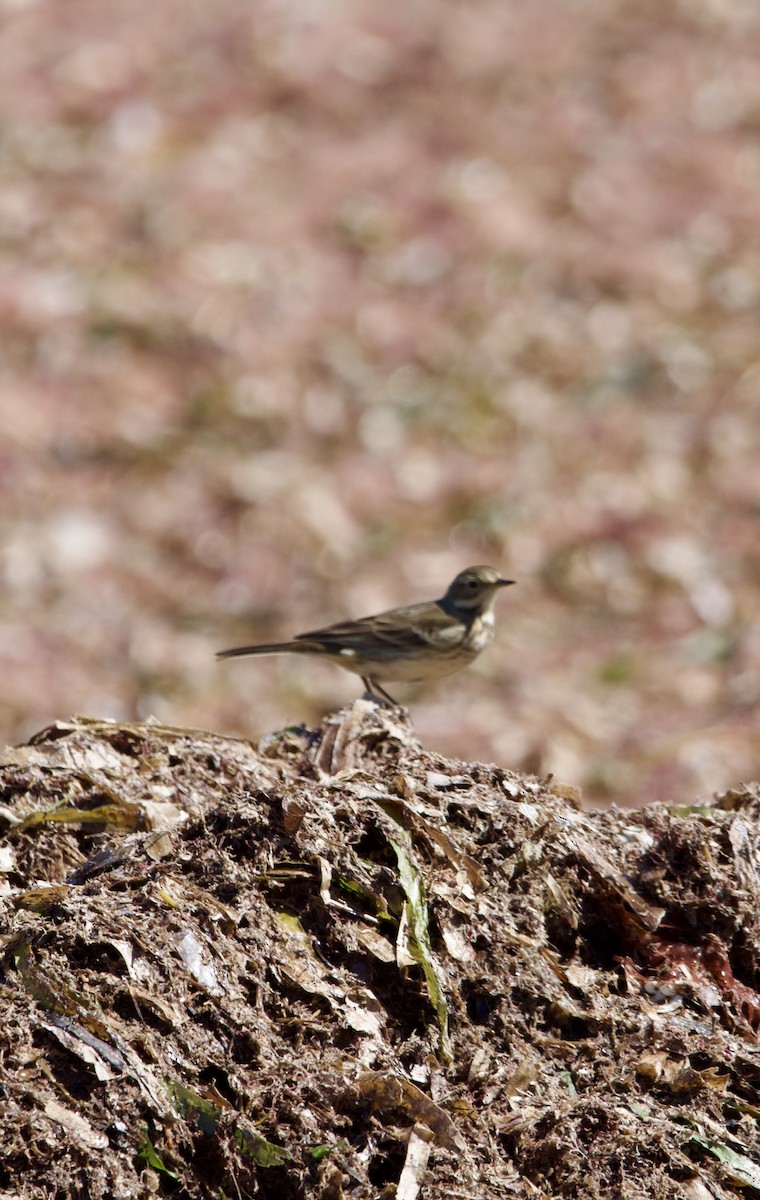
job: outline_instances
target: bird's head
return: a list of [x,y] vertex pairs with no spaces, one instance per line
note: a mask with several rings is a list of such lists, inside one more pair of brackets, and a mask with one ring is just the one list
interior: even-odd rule
[[459,573],[448,588],[442,602],[446,608],[490,610],[500,588],[511,585],[516,581],[503,578],[495,568],[483,565],[468,568]]

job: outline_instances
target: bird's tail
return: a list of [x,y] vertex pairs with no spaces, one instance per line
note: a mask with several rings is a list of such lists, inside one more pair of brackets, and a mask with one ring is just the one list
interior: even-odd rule
[[227,649],[216,653],[216,658],[223,659],[243,656],[262,655],[271,655],[292,652],[304,652],[304,645],[296,642],[284,642],[282,643],[260,644]]

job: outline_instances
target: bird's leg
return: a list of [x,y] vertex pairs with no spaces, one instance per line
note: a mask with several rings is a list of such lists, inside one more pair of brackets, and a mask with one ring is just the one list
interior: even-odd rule
[[379,701],[384,705],[389,704],[396,708],[398,704],[390,694],[380,685],[378,681],[369,676],[362,676],[362,681],[365,687],[367,694],[372,698]]

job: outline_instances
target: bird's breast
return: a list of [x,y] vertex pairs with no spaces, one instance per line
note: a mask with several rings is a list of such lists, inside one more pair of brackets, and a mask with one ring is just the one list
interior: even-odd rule
[[467,648],[474,654],[478,654],[488,646],[494,637],[494,618],[492,613],[488,612],[476,618],[473,622],[466,638]]

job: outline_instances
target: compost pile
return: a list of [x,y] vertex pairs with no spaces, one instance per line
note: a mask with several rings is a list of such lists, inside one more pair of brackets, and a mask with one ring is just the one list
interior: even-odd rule
[[2,1136],[0,1190],[18,1197],[400,1197],[677,1197],[689,1200],[760,1195],[760,1098],[757,839],[760,828],[760,789],[745,786],[698,808],[584,813],[572,789],[484,764],[450,761],[419,746],[406,712],[358,701],[312,730],[291,727],[259,744],[155,724],[129,725],[77,718],[56,724],[2,757]]

